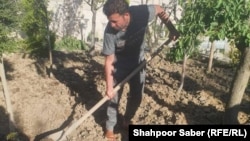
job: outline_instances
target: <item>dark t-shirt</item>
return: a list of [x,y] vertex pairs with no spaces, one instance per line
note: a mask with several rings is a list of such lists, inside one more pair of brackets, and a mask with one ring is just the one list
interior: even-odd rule
[[115,59],[114,65],[116,69],[120,69],[130,71],[136,67],[137,67],[140,62],[144,60],[144,47],[145,49],[144,37],[148,23],[154,19],[155,17],[155,9],[153,5],[140,5],[136,6],[130,6],[129,11],[131,16],[131,20],[129,25],[126,31],[118,31],[112,28],[108,22],[104,35],[103,51],[101,52],[105,55],[110,55],[115,53],[116,61]]

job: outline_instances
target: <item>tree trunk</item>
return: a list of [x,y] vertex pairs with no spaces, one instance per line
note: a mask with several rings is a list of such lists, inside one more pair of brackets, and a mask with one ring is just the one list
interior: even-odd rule
[[52,50],[51,42],[50,33],[49,27],[48,14],[47,7],[45,7],[46,21],[47,36],[48,45],[49,49],[49,66],[47,66],[47,72],[49,76],[50,77],[54,77],[52,71],[53,67],[52,69],[53,65],[53,61]]
[[184,82],[186,70],[186,66],[188,58],[188,54],[187,56],[185,53],[184,57],[183,61],[184,59],[182,66],[182,72],[181,79],[181,83],[177,91],[176,95],[179,95],[184,85]]
[[230,98],[227,104],[225,111],[224,119],[223,120],[224,124],[239,124],[238,118],[238,114],[240,107],[241,102],[246,88],[247,87],[250,75],[250,47],[247,47],[243,53],[242,51],[242,55],[239,66],[233,80],[232,85],[230,91]]
[[10,95],[8,87],[6,78],[5,73],[3,58],[3,55],[1,58],[0,66],[1,78],[3,87],[3,91],[6,103],[7,111],[9,115],[9,130],[10,132],[14,132],[15,130],[15,124],[16,126],[13,113],[12,106],[11,102]]
[[211,73],[213,61],[214,55],[215,45],[215,41],[213,41],[210,49],[210,53],[208,66],[207,71],[207,73]]
[[96,40],[95,42],[95,37],[96,23],[96,12],[98,11],[93,10],[92,13],[93,13],[92,20],[92,24],[91,37],[91,47],[95,48],[93,49],[96,50],[95,44]]
[[94,10],[92,10],[93,15],[92,18],[92,23],[91,38],[90,53],[91,56],[94,56],[100,53],[100,48],[99,50],[96,46],[95,36],[96,24],[96,11]]

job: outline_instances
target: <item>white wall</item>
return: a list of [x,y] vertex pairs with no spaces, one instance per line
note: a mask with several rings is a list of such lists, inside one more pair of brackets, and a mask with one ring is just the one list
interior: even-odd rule
[[[83,38],[85,41],[92,28],[92,13],[90,10],[90,6],[80,0],[50,0],[49,3],[48,10],[52,12],[53,13],[52,22],[50,26],[51,30],[55,31],[58,36],[58,37],[69,36],[73,36],[79,39]],[[106,18],[100,9],[97,14],[97,18],[96,25],[97,36],[102,36],[103,30],[103,24],[102,23],[106,21]]]

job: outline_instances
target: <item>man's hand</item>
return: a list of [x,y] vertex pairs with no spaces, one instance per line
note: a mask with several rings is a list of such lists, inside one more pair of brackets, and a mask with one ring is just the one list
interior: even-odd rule
[[173,40],[174,41],[178,39],[180,35],[178,31],[177,31],[175,27],[172,23],[169,18],[169,15],[161,8],[157,7],[158,9],[158,11],[160,11],[158,15],[162,22],[163,23],[165,24],[168,29],[170,33],[169,35],[169,39]]
[[113,89],[107,89],[106,92],[106,96],[110,99],[112,99],[115,95],[113,91]]

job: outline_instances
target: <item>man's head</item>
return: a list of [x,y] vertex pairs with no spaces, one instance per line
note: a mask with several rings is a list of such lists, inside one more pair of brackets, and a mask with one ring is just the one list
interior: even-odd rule
[[104,3],[103,11],[104,13],[107,17],[110,23],[111,27],[117,30],[126,30],[127,27],[130,21],[129,6],[128,2],[125,0],[107,0],[105,4]]

